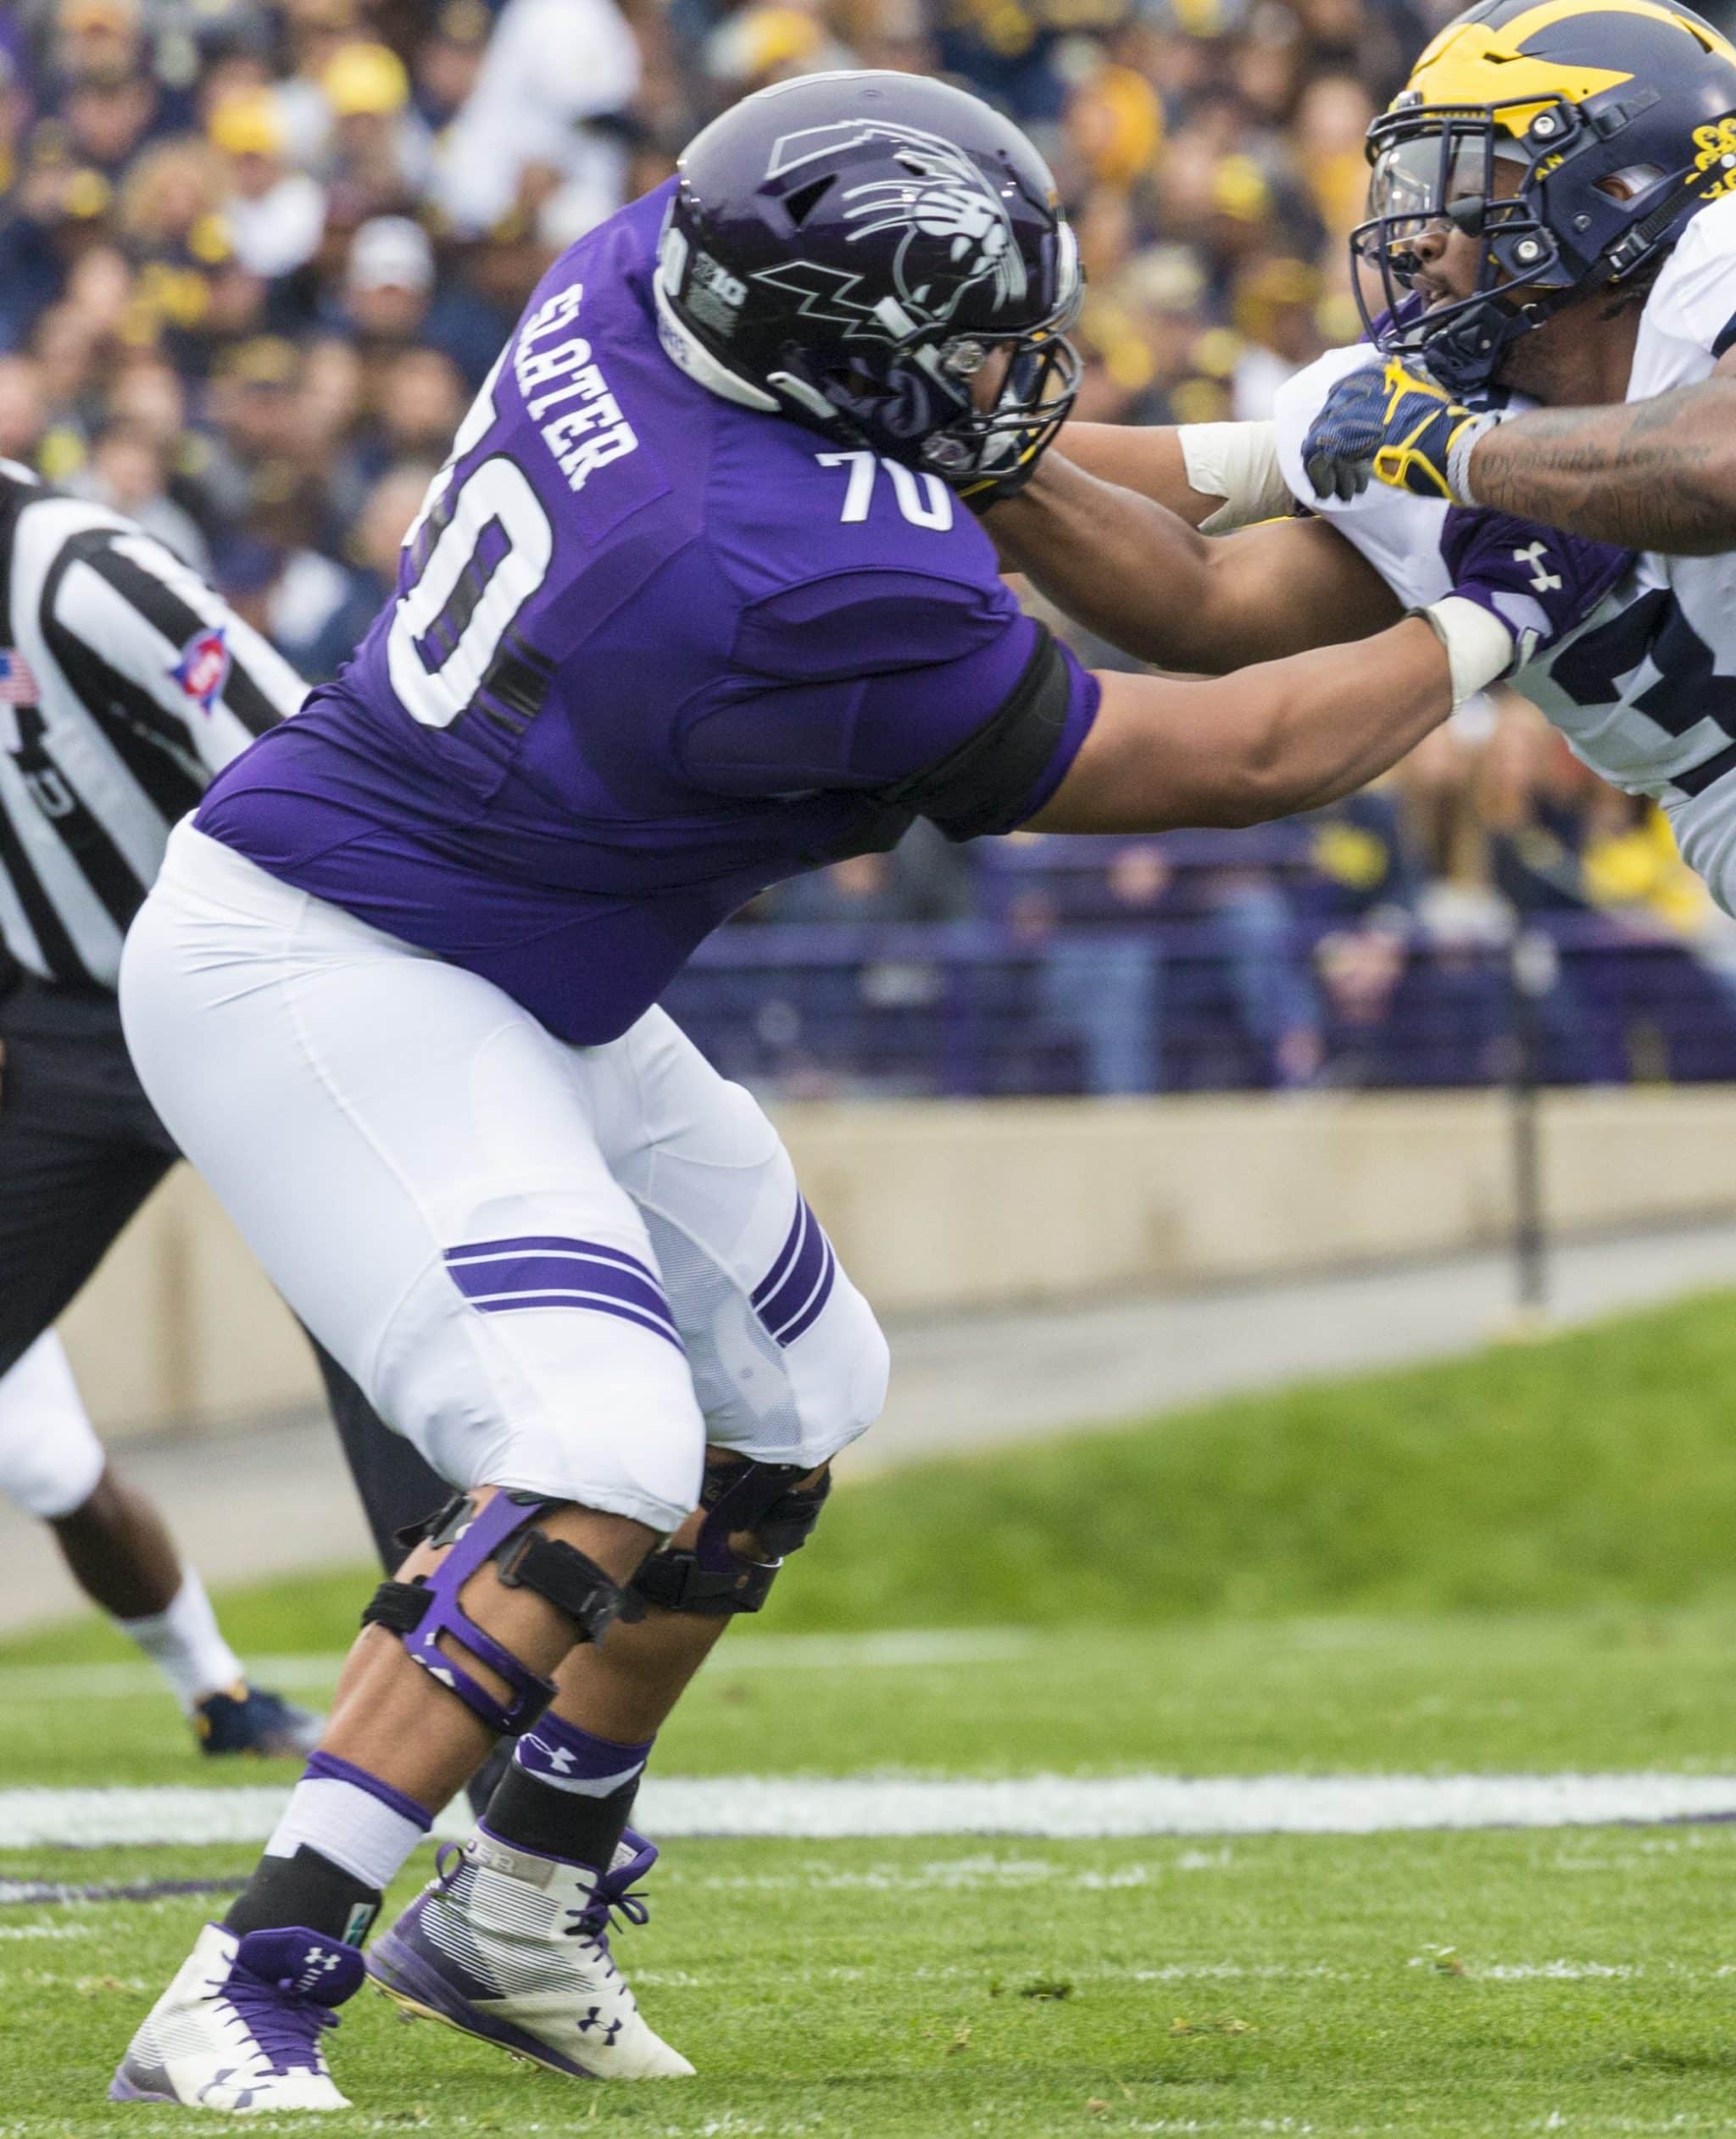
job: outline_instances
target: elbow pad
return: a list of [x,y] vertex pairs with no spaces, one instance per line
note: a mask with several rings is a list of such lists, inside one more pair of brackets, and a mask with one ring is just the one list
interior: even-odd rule
[[1276,422],[1266,421],[1181,426],[1177,432],[1190,487],[1201,495],[1221,497],[1225,502],[1200,523],[1200,532],[1210,536],[1226,534],[1256,522],[1293,515],[1296,505],[1279,467]]

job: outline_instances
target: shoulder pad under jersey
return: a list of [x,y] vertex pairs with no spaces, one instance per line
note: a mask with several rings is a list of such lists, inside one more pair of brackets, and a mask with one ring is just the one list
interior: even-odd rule
[[1736,193],[1710,203],[1692,219],[1658,276],[1644,307],[1644,321],[1655,330],[1679,340],[1689,341],[1720,357],[1736,343]]
[[1441,557],[1440,544],[1447,506],[1372,481],[1363,493],[1349,501],[1318,498],[1303,468],[1303,441],[1333,387],[1342,376],[1383,361],[1370,344],[1360,343],[1331,350],[1288,380],[1277,393],[1273,410],[1280,469],[1293,495],[1308,510],[1333,524],[1370,563],[1407,607],[1427,605],[1449,592],[1450,582]]

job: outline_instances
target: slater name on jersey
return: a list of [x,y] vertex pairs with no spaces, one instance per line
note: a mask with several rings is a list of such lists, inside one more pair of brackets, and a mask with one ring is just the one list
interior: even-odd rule
[[556,460],[573,493],[580,492],[599,469],[636,450],[638,440],[594,359],[591,343],[582,336],[567,332],[578,318],[583,298],[583,284],[574,282],[553,294],[526,324],[515,345],[513,361],[516,382],[546,446]]

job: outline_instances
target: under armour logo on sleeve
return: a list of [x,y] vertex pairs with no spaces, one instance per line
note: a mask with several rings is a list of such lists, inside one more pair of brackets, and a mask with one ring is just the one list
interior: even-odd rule
[[1531,565],[1533,573],[1530,583],[1533,591],[1538,593],[1561,590],[1565,583],[1560,576],[1545,569],[1544,560],[1549,555],[1548,546],[1538,539],[1525,548],[1516,549],[1512,553],[1514,563]]

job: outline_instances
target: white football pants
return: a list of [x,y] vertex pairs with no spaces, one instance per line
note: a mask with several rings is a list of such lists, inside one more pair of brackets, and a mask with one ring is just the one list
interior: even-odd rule
[[0,1490],[39,1520],[57,1520],[81,1507],[94,1490],[105,1467],[105,1454],[87,1416],[59,1337],[51,1329],[36,1340],[0,1379]]
[[491,983],[420,951],[278,880],[183,823],[124,952],[120,1000],[129,1047],[150,1099],[297,1314],[354,1378],[379,1412],[452,1484],[524,1489],[673,1529],[697,1504],[707,1440],[764,1461],[814,1467],[865,1431],[882,1407],[888,1362],[882,1334],[801,1197],[782,1143],[750,1095],[721,1078],[660,1010],[601,1048],[566,1046]]

